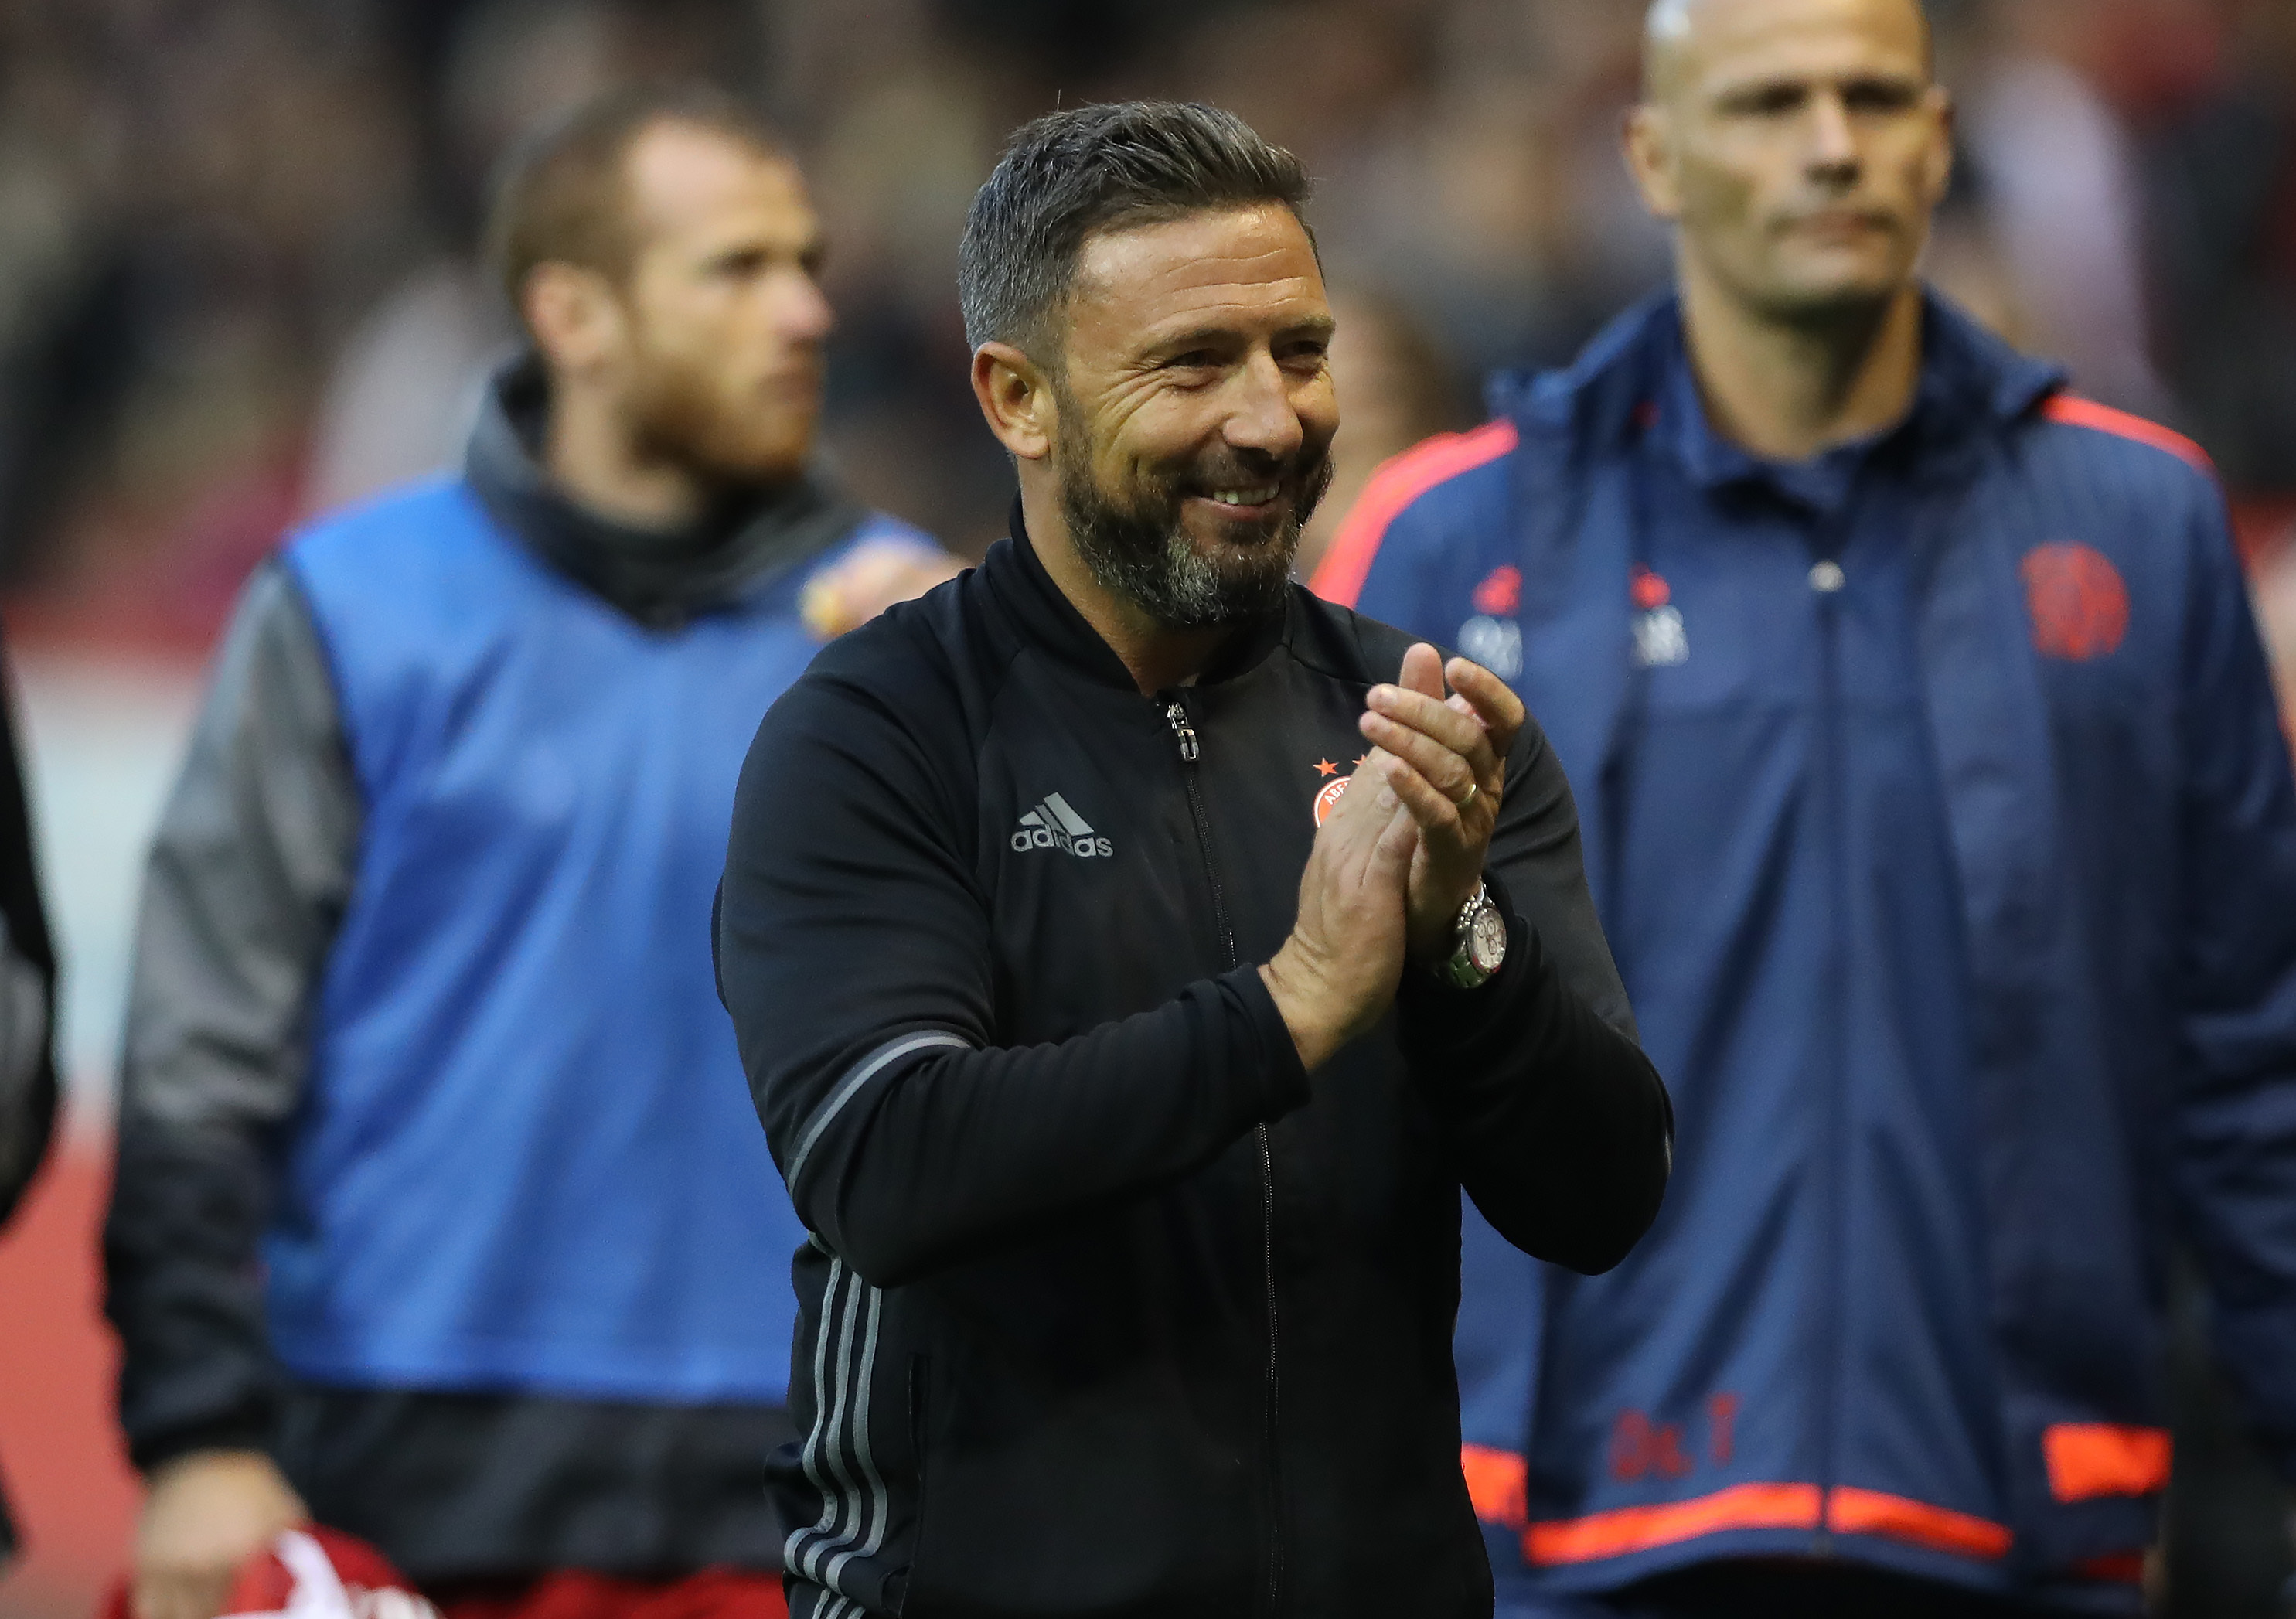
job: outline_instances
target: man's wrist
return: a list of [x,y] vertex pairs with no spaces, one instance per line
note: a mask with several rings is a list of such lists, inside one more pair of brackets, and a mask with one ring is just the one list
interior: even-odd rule
[[256,1444],[207,1446],[175,1453],[144,1469],[147,1483],[155,1487],[171,1477],[203,1471],[235,1471],[249,1468],[275,1467],[276,1464],[267,1451]]
[[1406,966],[1414,974],[1434,973],[1456,949],[1455,909],[1438,920],[1417,928],[1406,941]]
[[1283,948],[1258,969],[1306,1070],[1313,1073],[1347,1041],[1343,1017],[1337,1015],[1321,975],[1303,963],[1295,939],[1288,939]]
[[1406,964],[1408,973],[1422,974],[1435,970],[1454,953],[1456,947],[1456,923],[1462,907],[1480,889],[1480,877],[1470,881],[1456,898],[1442,907],[1423,908],[1425,915],[1414,914],[1406,918]]
[[1505,954],[1503,914],[1498,925],[1503,935],[1495,943],[1475,931],[1480,912],[1488,909],[1498,911],[1496,897],[1488,882],[1479,878],[1451,910],[1444,915],[1439,930],[1431,930],[1424,941],[1406,951],[1407,976],[1423,982],[1432,982],[1451,988],[1475,988],[1495,975]]

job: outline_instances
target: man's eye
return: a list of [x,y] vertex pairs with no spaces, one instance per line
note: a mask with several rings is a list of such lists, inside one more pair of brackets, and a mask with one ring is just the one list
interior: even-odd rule
[[1165,363],[1167,369],[1201,369],[1212,367],[1218,363],[1218,357],[1211,351],[1199,349],[1171,357]]
[[1914,104],[1916,94],[1910,86],[1888,83],[1859,83],[1847,86],[1843,97],[1845,106],[1853,112],[1886,113],[1904,111]]
[[1789,85],[1761,87],[1731,98],[1727,110],[1737,114],[1761,117],[1784,116],[1797,111],[1806,101],[1806,94],[1800,86]]

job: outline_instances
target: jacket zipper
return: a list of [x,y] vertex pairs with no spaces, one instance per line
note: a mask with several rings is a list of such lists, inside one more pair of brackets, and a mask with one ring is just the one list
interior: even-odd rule
[[1824,1274],[1825,1297],[1822,1307],[1818,1413],[1820,1510],[1815,1549],[1821,1557],[1833,1554],[1832,1505],[1839,1474],[1839,1405],[1843,1333],[1841,1317],[1848,1297],[1842,1273],[1846,1246],[1841,1237],[1848,1045],[1843,1016],[1848,979],[1846,914],[1849,889],[1845,838],[1844,770],[1841,683],[1841,594],[1845,581],[1839,561],[1830,553],[1811,566],[1811,587],[1817,595],[1820,669],[1820,751],[1818,793],[1833,904],[1823,980],[1828,1079],[1824,1097],[1823,1156]]
[[[1260,1168],[1263,1274],[1267,1335],[1267,1382],[1263,1438],[1270,1491],[1265,1612],[1272,1616],[1276,1612],[1283,1560],[1281,1522],[1282,1492],[1278,1430],[1279,1393],[1278,1314],[1274,1254],[1275,1186],[1269,1129],[1264,1122],[1255,1128]],[[1210,888],[1227,971],[1239,966],[1235,936],[1214,854],[1210,826],[1197,776],[1201,747],[1185,699],[1166,699],[1163,711],[1178,744],[1187,796]]]

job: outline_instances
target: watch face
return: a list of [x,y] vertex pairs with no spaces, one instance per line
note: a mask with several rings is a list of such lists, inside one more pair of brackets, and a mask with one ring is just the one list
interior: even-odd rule
[[1507,932],[1505,921],[1496,907],[1487,904],[1478,908],[1470,925],[1466,941],[1466,950],[1470,960],[1477,970],[1487,974],[1495,974],[1504,962],[1507,942]]

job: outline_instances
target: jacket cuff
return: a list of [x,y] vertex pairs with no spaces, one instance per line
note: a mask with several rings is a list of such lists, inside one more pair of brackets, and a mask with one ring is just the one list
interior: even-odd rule
[[146,1476],[171,1462],[192,1454],[207,1451],[269,1451],[274,1437],[272,1423],[251,1413],[242,1413],[165,1431],[160,1434],[132,1440],[128,1446],[131,1463]]
[[1216,980],[1240,1004],[1249,1021],[1256,1048],[1251,1069],[1262,1078],[1264,1108],[1259,1116],[1269,1121],[1306,1104],[1311,1094],[1309,1077],[1288,1028],[1255,964],[1239,968]]

